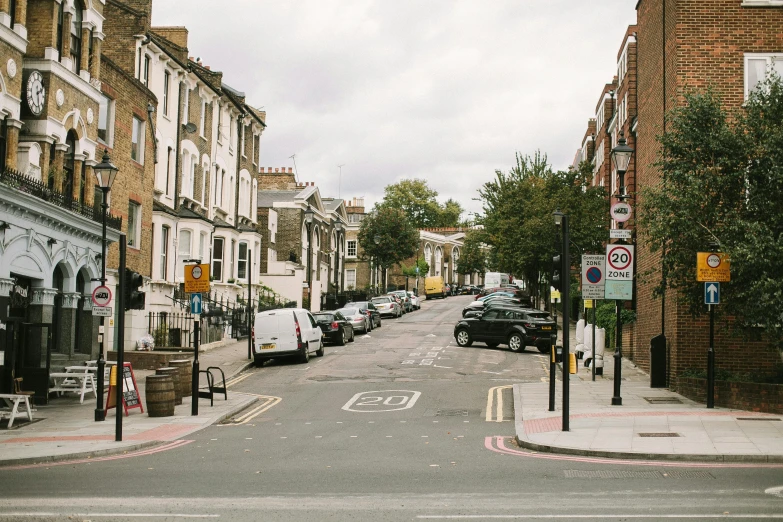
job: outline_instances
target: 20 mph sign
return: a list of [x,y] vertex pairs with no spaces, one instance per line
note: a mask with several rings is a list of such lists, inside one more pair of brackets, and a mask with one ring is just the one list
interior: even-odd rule
[[606,264],[606,280],[633,280],[633,263],[634,245],[612,244],[607,245]]

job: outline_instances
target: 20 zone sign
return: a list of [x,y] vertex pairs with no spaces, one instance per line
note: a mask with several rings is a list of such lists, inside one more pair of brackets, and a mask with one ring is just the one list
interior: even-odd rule
[[607,245],[606,264],[606,278],[610,280],[633,280],[633,267],[632,267],[634,251],[634,246],[630,245],[614,244]]
[[412,408],[421,394],[421,392],[404,390],[384,390],[382,391],[375,391],[361,392],[354,395],[342,408],[344,411],[361,412],[381,412],[402,410]]

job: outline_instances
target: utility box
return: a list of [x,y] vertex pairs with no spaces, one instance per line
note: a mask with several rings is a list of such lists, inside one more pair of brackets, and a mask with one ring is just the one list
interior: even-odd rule
[[667,367],[666,338],[664,334],[659,334],[651,339],[650,346],[650,388],[663,388],[667,387]]

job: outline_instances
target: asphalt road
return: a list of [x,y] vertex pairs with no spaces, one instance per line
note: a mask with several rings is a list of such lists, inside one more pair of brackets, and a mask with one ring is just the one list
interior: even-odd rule
[[213,426],[187,438],[193,442],[171,451],[95,463],[0,471],[0,520],[187,520],[193,518],[252,521],[261,520],[476,520],[565,519],[625,520],[636,519],[783,518],[783,494],[770,489],[783,486],[783,470],[760,467],[730,468],[718,465],[663,465],[641,462],[635,465],[527,452],[513,445],[513,408],[509,386],[520,381],[539,381],[546,376],[546,358],[532,348],[520,354],[476,344],[469,348],[457,348],[451,332],[461,308],[473,298],[466,296],[422,303],[423,309],[398,319],[384,319],[383,326],[345,346],[327,346],[325,356],[304,365],[289,361],[271,361],[242,375],[229,390],[264,396],[258,407],[239,414],[227,425]]

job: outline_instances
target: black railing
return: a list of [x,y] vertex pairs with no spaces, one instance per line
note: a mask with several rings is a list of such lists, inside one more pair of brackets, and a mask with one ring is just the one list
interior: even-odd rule
[[190,314],[186,313],[179,313],[157,312],[159,313],[148,313],[148,333],[153,337],[155,350],[170,348],[192,348],[193,338],[194,317]]
[[[103,220],[100,210],[79,201],[70,196],[49,188],[48,186],[26,175],[12,169],[6,169],[0,172],[0,182],[27,194],[88,218],[99,223]],[[107,214],[107,226],[116,230],[121,230],[123,218]]]

